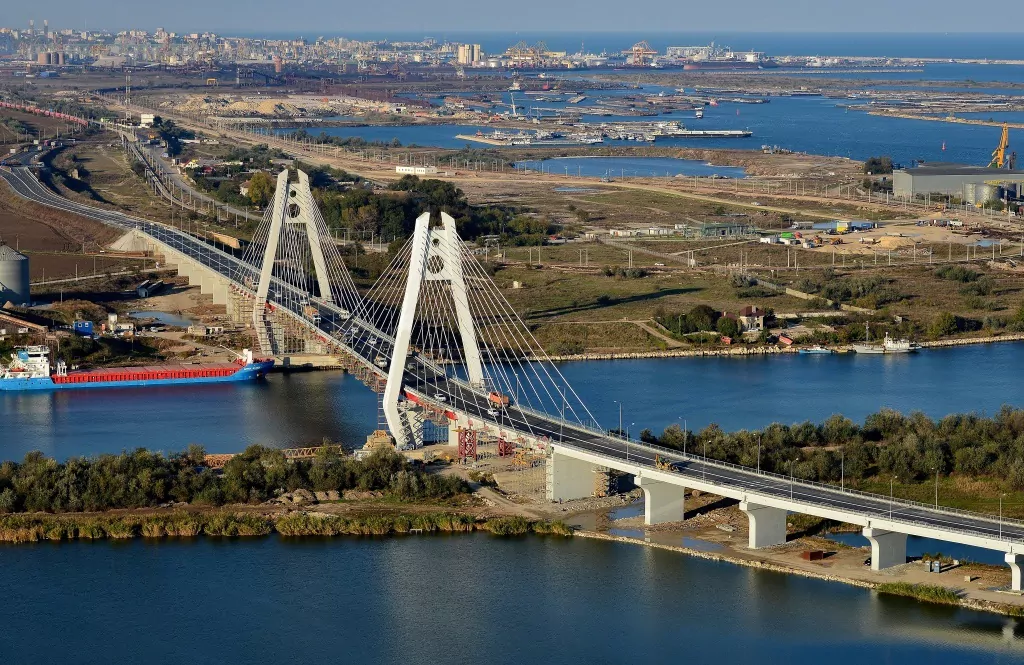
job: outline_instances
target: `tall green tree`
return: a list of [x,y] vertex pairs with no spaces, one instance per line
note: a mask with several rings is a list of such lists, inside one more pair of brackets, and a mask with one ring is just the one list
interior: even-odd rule
[[267,173],[260,171],[252,176],[249,183],[248,197],[254,205],[261,208],[266,206],[270,201],[274,193],[274,187],[273,182]]

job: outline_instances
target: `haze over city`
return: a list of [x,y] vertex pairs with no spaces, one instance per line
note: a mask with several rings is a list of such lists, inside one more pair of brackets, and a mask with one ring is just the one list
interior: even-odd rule
[[268,1],[226,0],[207,2],[200,0],[127,5],[123,0],[97,0],[85,3],[74,0],[54,0],[46,3],[6,3],[3,20],[7,25],[23,25],[30,19],[48,18],[52,24],[83,29],[151,29],[157,25],[180,32],[211,31],[234,34],[253,32],[276,33],[296,31],[313,35],[368,31],[383,34],[471,30],[488,31],[607,31],[686,32],[725,30],[732,32],[991,32],[1015,31],[1013,25],[999,21],[999,16],[1014,16],[1020,4],[1009,0],[997,0],[985,4],[985,11],[965,11],[964,3],[951,0],[909,0],[902,2],[868,0],[852,3],[845,0],[737,0],[727,3],[652,0],[628,5],[612,0],[563,1],[523,0],[513,3],[466,3],[459,0],[395,0],[384,5],[326,0],[297,0],[283,4]]

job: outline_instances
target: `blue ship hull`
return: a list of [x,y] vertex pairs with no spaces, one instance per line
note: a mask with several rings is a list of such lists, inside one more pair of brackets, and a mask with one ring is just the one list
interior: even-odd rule
[[243,367],[236,372],[226,376],[177,378],[142,380],[57,384],[51,378],[6,379],[0,380],[0,391],[38,391],[71,390],[122,387],[141,387],[171,385],[179,385],[253,381],[264,378],[274,364],[273,360],[252,363]]

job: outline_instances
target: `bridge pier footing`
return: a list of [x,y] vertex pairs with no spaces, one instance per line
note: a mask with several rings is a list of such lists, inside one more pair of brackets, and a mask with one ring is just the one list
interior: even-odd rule
[[1005,553],[1005,560],[1011,570],[1011,590],[1016,591],[1022,591],[1022,577],[1021,564],[1024,563],[1024,554],[1010,553]]
[[668,522],[683,521],[685,509],[684,502],[685,487],[675,484],[637,476],[635,484],[643,490],[645,502],[644,520],[646,525],[653,525]]
[[862,532],[863,536],[867,538],[871,544],[871,570],[877,571],[894,566],[907,563],[906,546],[907,535],[871,527],[865,527]]
[[593,496],[594,484],[594,464],[584,461],[553,451],[547,462],[547,484],[546,491],[548,500],[557,502]]
[[783,509],[755,504],[744,500],[739,505],[740,509],[747,515],[749,526],[748,547],[752,549],[763,548],[785,543],[787,535],[787,511]]

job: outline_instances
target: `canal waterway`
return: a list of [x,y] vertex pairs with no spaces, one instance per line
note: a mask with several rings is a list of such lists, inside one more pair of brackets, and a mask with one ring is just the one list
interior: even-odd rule
[[[675,422],[694,430],[715,422],[727,430],[763,427],[771,423],[819,422],[838,412],[858,421],[883,407],[941,417],[954,412],[994,413],[1005,403],[1024,407],[1019,388],[1024,369],[1024,354],[1019,344],[1006,343],[926,350],[914,355],[893,356],[848,354],[825,356],[786,354],[768,357],[718,357],[566,362],[558,366],[604,428],[617,428],[621,400],[623,425],[635,437],[643,427],[658,432]],[[58,458],[120,451],[141,446],[169,452],[197,442],[212,452],[234,452],[254,443],[284,447],[319,442],[325,437],[359,446],[376,426],[376,395],[353,377],[336,371],[272,376],[262,383],[100,389],[46,393],[0,393],[1,422],[0,459],[19,459],[33,449]]]
[[0,662],[211,663],[353,662],[358,663],[618,663],[632,658],[652,663],[820,663],[924,663],[965,665],[1020,662],[1024,627],[1019,620],[885,596],[851,586],[733,566],[632,545],[577,539],[541,538],[504,539],[480,534],[461,536],[315,539],[201,539],[18,545],[0,545],[0,584],[8,601],[0,605]]

